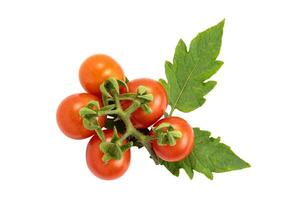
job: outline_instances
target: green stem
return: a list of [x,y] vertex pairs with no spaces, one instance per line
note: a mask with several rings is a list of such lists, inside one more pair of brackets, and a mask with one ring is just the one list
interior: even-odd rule
[[95,130],[98,136],[101,141],[106,141],[105,135],[104,134],[100,126],[95,129]]
[[126,115],[129,116],[130,115],[140,107],[141,103],[139,101],[135,100],[134,100],[132,104],[131,103],[130,107],[125,110]]
[[[126,96],[121,96],[120,94],[119,99],[120,100],[127,100],[134,101],[136,97]],[[107,98],[108,101],[114,101],[114,98]]]
[[[155,153],[153,151],[150,142],[149,136],[147,136],[142,133],[135,128],[130,120],[131,114],[141,106],[141,102],[132,97],[135,97],[129,95],[125,96],[119,96],[119,94],[115,92],[113,94],[113,99],[116,106],[115,110],[104,111],[98,113],[98,116],[116,114],[124,123],[126,127],[126,132],[118,141],[119,144],[123,144],[122,143],[127,137],[132,136],[136,138],[137,140],[143,144],[156,164],[159,164],[159,160]],[[120,100],[131,100],[134,102],[125,111],[123,110],[121,105]],[[102,141],[105,141],[105,137],[103,132],[100,126],[96,129],[97,134]],[[107,99],[111,100],[111,98],[105,97],[103,97],[104,103],[108,103]]]
[[115,102],[117,112],[119,109],[119,111],[122,110],[120,102],[119,97],[117,93],[113,94],[113,95]]
[[157,156],[156,155],[152,149],[151,145],[149,144],[151,143],[146,142],[148,143],[142,143],[145,147],[149,153],[151,157],[154,161],[157,166],[159,163],[160,163]]
[[168,116],[172,116],[173,113],[175,109],[175,107],[172,107],[170,112]]
[[[126,132],[120,139],[120,143],[122,143],[127,137],[131,135],[133,136],[140,141],[147,150],[149,153],[152,159],[154,160],[155,164],[159,164],[159,161],[156,155],[153,151],[148,139],[147,136],[146,136],[136,129],[134,127],[130,119],[130,113],[129,116],[126,110],[125,113],[122,109],[120,110],[119,111],[119,116],[126,126]],[[133,111],[135,110],[133,109],[132,109]]]
[[112,110],[108,111],[102,111],[104,112],[100,111],[98,112],[98,116],[112,115],[114,115],[118,114],[117,110]]
[[147,136],[146,140],[148,141],[146,142],[149,142],[153,140],[155,140],[159,137],[155,136]]
[[124,133],[120,139],[119,138],[119,142],[121,145],[123,141],[132,134],[130,131],[126,131],[125,134]]

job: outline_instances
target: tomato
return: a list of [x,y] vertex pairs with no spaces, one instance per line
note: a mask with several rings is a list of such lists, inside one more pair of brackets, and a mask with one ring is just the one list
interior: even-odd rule
[[[87,146],[86,153],[86,160],[88,167],[93,174],[99,178],[107,180],[110,180],[118,178],[124,174],[127,170],[129,166],[131,156],[130,149],[126,150],[123,154],[122,158],[119,160],[110,160],[105,164],[102,160],[103,152],[100,151],[99,146],[101,142],[101,141],[97,135],[94,135],[89,142]],[[105,138],[106,136],[106,141],[110,141],[113,134],[113,130],[104,130]],[[126,141],[124,141],[125,145]]]
[[[167,95],[165,90],[161,84],[157,81],[150,79],[144,78],[140,78],[142,79],[137,79],[130,81],[127,83],[128,87],[130,93],[135,93],[137,92],[137,88],[142,85],[146,87],[147,91],[147,93],[149,93],[153,95],[153,99],[154,100],[149,103],[149,107],[151,108],[152,112],[150,115],[145,112],[140,108],[135,111],[131,116],[131,120],[135,128],[140,128],[138,129],[146,128],[155,123],[164,113],[166,109],[168,104]],[[131,105],[131,101],[126,101],[122,102],[122,104],[123,109],[127,108]]]
[[[156,127],[160,124],[165,122],[171,124],[174,129],[179,131],[182,133],[182,137],[176,140],[176,142],[175,146],[172,146],[168,145],[162,146],[158,145],[157,140],[153,140],[152,145],[154,151],[157,156],[162,159],[169,162],[174,162],[179,161],[183,159],[190,154],[191,151],[193,147],[194,141],[194,135],[192,127],[183,119],[178,117],[167,117],[157,122],[154,126],[155,127]],[[150,135],[154,135],[156,134],[152,131],[151,131]]]
[[[64,99],[60,104],[57,110],[56,116],[58,125],[62,132],[67,136],[74,139],[83,139],[91,136],[96,132],[85,129],[82,122],[82,119],[79,114],[79,110],[83,107],[87,105],[90,101],[94,100],[99,102],[100,106],[102,106],[102,102],[101,99],[93,95],[85,93],[81,93],[79,94],[74,94]],[[101,126],[103,126],[106,118],[103,116],[104,117],[99,117],[99,122]]]
[[113,77],[120,80],[125,80],[124,72],[123,71],[119,64],[112,58],[106,55],[101,54],[97,54],[87,58],[82,64],[80,68],[79,75],[80,82],[82,86],[87,92],[95,95],[99,95],[100,93],[99,88],[102,83],[106,80],[111,77]]

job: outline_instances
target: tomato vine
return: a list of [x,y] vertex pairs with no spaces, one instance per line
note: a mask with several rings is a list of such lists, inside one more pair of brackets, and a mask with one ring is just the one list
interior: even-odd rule
[[[251,167],[250,165],[235,154],[230,147],[222,143],[219,138],[212,138],[210,132],[191,127],[187,121],[177,116],[172,116],[176,110],[187,113],[195,110],[203,105],[206,101],[205,97],[216,85],[216,81],[209,80],[221,67],[224,62],[217,60],[221,47],[224,23],[224,19],[220,23],[198,34],[191,42],[189,47],[180,39],[177,45],[172,63],[166,60],[165,67],[166,80],[162,79],[158,81],[146,78],[137,79],[129,81],[125,76],[122,68],[114,59],[107,55],[99,54],[91,56],[84,61],[79,70],[80,83],[87,93],[75,94],[64,99],[57,109],[57,118],[58,126],[66,136],[75,139],[91,138],[87,146],[86,159],[89,168],[93,174],[100,178],[110,180],[122,176],[126,171],[130,162],[130,150],[132,146],[145,147],[156,165],[164,165],[173,175],[178,176],[180,169],[184,169],[189,177],[193,179],[194,171],[202,173],[209,179],[213,179],[213,172],[223,172]],[[171,112],[166,112],[168,104]]]

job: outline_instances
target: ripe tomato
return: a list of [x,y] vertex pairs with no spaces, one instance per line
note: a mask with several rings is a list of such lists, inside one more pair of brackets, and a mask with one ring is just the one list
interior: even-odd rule
[[[80,93],[82,94],[74,94],[64,99],[60,104],[57,110],[56,116],[58,125],[62,132],[67,136],[74,139],[83,139],[91,136],[95,133],[94,131],[90,131],[84,128],[82,121],[82,119],[79,114],[79,110],[83,107],[87,105],[90,101],[94,100],[99,102],[100,106],[102,106],[102,102],[101,99],[93,95],[85,93]],[[99,122],[101,126],[104,126],[105,120],[106,119],[103,115],[103,117],[99,117]]]
[[106,55],[101,54],[97,54],[92,56],[91,56],[85,60],[82,64],[80,68],[79,75],[80,82],[82,86],[87,92],[95,95],[99,95],[100,93],[99,88],[102,83],[107,79],[111,77],[113,77],[120,80],[125,80],[124,72],[123,71],[119,64],[112,58]]
[[[174,146],[167,145],[163,146],[158,145],[157,140],[153,140],[152,145],[154,151],[157,156],[166,161],[170,162],[174,162],[179,161],[183,159],[190,154],[191,151],[193,147],[194,141],[194,135],[192,127],[183,119],[178,117],[167,117],[157,122],[154,126],[155,127],[156,127],[160,124],[165,122],[171,124],[174,129],[179,131],[182,133],[182,137],[176,140],[176,145]],[[150,135],[154,135],[156,134],[152,131],[151,131]]]
[[[89,142],[87,146],[86,153],[86,160],[88,167],[93,174],[99,178],[107,180],[110,180],[118,178],[124,174],[127,170],[129,166],[131,156],[130,149],[124,152],[122,158],[119,160],[109,160],[107,164],[105,164],[102,160],[103,152],[100,151],[99,146],[101,142],[101,141],[97,135],[94,135]],[[106,141],[110,141],[113,134],[113,130],[104,130],[105,138],[106,136]],[[126,141],[124,141],[125,145]]]
[[[135,111],[131,116],[131,120],[135,128],[139,128],[140,129],[149,127],[151,125],[157,121],[164,113],[167,107],[168,103],[167,96],[166,92],[161,84],[157,81],[150,79],[144,78],[140,78],[142,79],[137,79],[130,81],[127,83],[129,91],[130,92],[135,93],[137,92],[137,88],[142,85],[146,87],[147,91],[147,93],[149,93],[153,95],[153,99],[154,100],[149,103],[149,107],[151,108],[152,112],[150,115],[145,112],[140,108]],[[123,101],[122,105],[124,109],[129,107],[131,105],[131,101]]]

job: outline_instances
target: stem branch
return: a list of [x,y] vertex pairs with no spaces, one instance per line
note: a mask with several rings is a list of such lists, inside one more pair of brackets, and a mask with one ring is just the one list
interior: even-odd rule
[[151,157],[154,161],[157,166],[159,163],[159,161],[156,155],[153,151],[151,146],[149,142],[144,142],[146,143],[142,143],[145,147],[149,153]]
[[[159,160],[158,158],[152,149],[150,142],[150,141],[155,138],[148,136],[147,136],[142,133],[134,127],[130,119],[132,113],[138,109],[141,105],[141,103],[137,98],[136,100],[137,94],[129,94],[119,95],[116,91],[112,92],[113,97],[108,97],[104,95],[103,97],[103,101],[106,106],[110,100],[114,101],[116,108],[113,110],[102,111],[98,112],[98,116],[109,115],[118,115],[118,116],[124,123],[126,127],[126,131],[118,141],[119,144],[123,144],[122,143],[127,137],[132,136],[136,138],[139,142],[143,144],[149,153],[152,159],[154,160],[155,164],[159,164]],[[132,104],[124,111],[121,105],[120,100],[131,100]],[[97,134],[102,141],[105,141],[105,136],[100,126],[98,126],[95,130]],[[170,115],[175,110],[173,109],[172,109]],[[152,99],[151,100],[147,99],[147,100],[151,101]]]
[[105,135],[104,134],[100,126],[95,129],[95,130],[98,136],[101,141],[106,141]]
[[172,107],[170,112],[168,116],[172,116],[173,113],[175,109],[175,107]]
[[139,101],[135,100],[134,100],[132,104],[131,103],[130,107],[128,107],[125,111],[126,115],[129,116],[130,115],[140,107],[141,103]]

